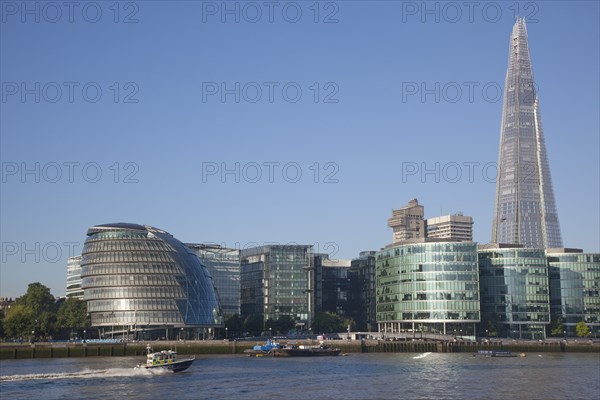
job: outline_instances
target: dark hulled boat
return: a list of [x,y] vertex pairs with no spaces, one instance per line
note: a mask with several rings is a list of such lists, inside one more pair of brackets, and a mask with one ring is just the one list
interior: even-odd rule
[[139,369],[166,369],[175,372],[179,372],[185,370],[191,366],[195,359],[196,358],[190,358],[179,360],[177,357],[177,352],[171,350],[165,351],[165,350],[158,352],[153,352],[149,344],[146,349],[147,353],[146,364],[139,364],[134,368]]
[[285,347],[273,350],[273,355],[276,357],[304,357],[327,356],[338,356],[341,352],[341,350],[337,348],[331,348],[325,345],[319,346],[311,346]]
[[524,353],[514,353],[510,351],[490,350],[480,350],[476,353],[472,355],[475,357],[476,356],[489,357],[524,357],[527,355]]

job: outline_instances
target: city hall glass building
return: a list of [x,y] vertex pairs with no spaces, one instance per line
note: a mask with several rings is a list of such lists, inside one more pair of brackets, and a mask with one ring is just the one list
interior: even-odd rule
[[412,331],[440,334],[455,334],[461,336],[476,337],[476,325],[480,320],[480,311],[476,244],[472,242],[451,242],[438,239],[413,239],[414,243],[406,241],[399,245],[391,245],[376,254],[376,272],[377,320],[379,332],[386,334]]
[[159,332],[161,337],[176,338],[182,335],[198,337],[200,330],[185,328],[208,328],[222,326],[222,317],[211,276],[193,252],[167,232],[153,227],[126,223],[116,223],[89,227],[82,255],[81,266],[82,287],[93,327],[100,327],[101,334],[107,335],[120,328],[122,333]]
[[478,251],[481,298],[482,325],[480,334],[488,334],[492,332],[494,336],[524,339],[544,339],[546,328],[550,322],[549,288],[548,271],[545,251],[541,249],[526,249],[519,246],[509,245],[488,244],[480,246]]

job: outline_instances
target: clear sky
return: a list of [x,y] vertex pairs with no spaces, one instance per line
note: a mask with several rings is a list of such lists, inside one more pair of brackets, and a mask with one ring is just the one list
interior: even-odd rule
[[564,245],[599,252],[599,3],[595,1],[463,2],[340,1],[336,2],[235,2],[165,1],[27,2],[0,1],[1,158],[2,162],[0,297],[23,295],[29,282],[41,281],[57,296],[65,293],[67,255],[80,252],[89,226],[113,222],[130,222],[151,225],[166,230],[184,242],[214,242],[235,248],[266,242],[315,244],[315,250],[333,253],[333,258],[355,258],[361,250],[376,250],[391,242],[391,230],[385,225],[392,211],[416,196],[429,217],[461,211],[474,217],[475,241],[490,241],[502,103],[501,98],[508,57],[509,37],[516,13],[528,18],[529,41]]

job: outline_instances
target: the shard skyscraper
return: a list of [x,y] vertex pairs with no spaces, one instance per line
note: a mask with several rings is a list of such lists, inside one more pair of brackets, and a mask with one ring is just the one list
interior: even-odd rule
[[496,193],[495,213],[493,223],[492,242],[519,244],[531,248],[547,248],[562,247],[562,242],[545,145],[538,100],[533,78],[525,20],[517,19],[512,31],[509,48],[509,63],[505,83]]

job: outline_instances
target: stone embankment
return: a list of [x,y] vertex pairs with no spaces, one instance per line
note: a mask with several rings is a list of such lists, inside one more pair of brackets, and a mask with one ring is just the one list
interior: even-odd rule
[[[418,353],[427,352],[453,353],[468,352],[476,352],[480,350],[505,350],[517,352],[589,352],[600,353],[600,340],[566,340],[530,341],[496,340],[487,342],[449,341],[417,341],[401,340],[396,341],[376,340],[332,340],[326,342],[329,346],[339,348],[345,353],[398,352]],[[71,357],[116,356],[144,356],[146,349],[147,342],[111,343],[93,343],[42,343],[28,344],[6,343],[0,344],[0,359],[52,358]],[[250,341],[214,341],[163,341],[149,342],[155,351],[166,350],[175,350],[184,355],[195,354],[243,354],[244,350],[250,349],[255,345],[265,343]],[[281,340],[282,343],[313,345],[319,342],[308,340]]]

